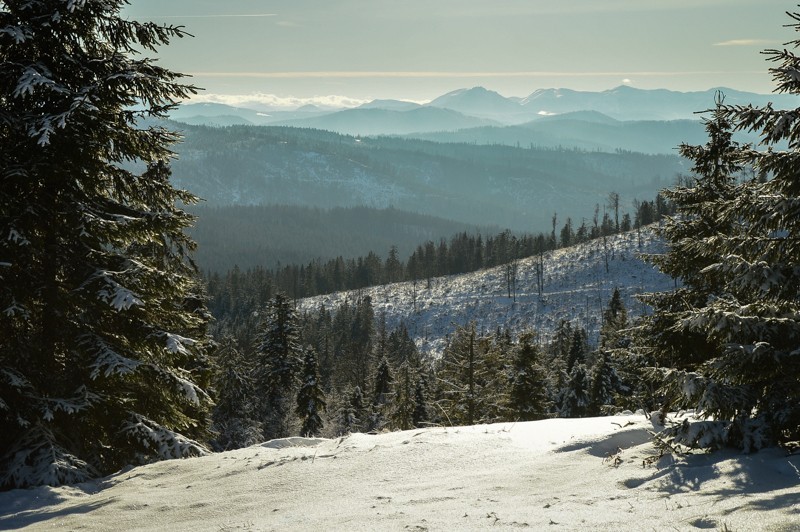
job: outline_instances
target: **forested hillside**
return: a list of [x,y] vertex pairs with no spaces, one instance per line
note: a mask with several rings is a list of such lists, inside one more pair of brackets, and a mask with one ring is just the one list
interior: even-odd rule
[[177,149],[180,157],[173,167],[175,182],[204,198],[209,205],[256,204],[269,203],[325,207],[358,206],[389,207],[446,218],[471,225],[493,225],[523,231],[547,231],[553,213],[576,220],[592,212],[597,204],[603,205],[610,190],[619,192],[623,205],[630,205],[635,198],[652,198],[664,186],[671,184],[684,167],[678,156],[589,152],[573,149],[548,149],[437,143],[395,138],[357,138],[319,131],[288,128],[235,126],[218,128],[178,125],[186,139]]
[[339,257],[354,258],[373,252],[384,258],[393,246],[400,257],[408,257],[418,245],[427,241],[438,241],[460,232],[495,234],[501,231],[496,227],[477,227],[436,217],[391,209],[378,209],[367,207],[354,207],[325,209],[292,205],[253,205],[215,206],[199,205],[189,208],[198,218],[190,233],[199,245],[195,257],[200,268],[205,271],[225,272],[236,266],[243,270],[258,267],[272,269],[281,266],[305,264],[313,260],[327,260]]

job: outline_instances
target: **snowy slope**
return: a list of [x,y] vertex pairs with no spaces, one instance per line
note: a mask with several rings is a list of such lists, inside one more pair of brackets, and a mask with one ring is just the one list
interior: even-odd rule
[[797,530],[800,519],[800,455],[788,456],[777,448],[750,455],[721,452],[711,455],[657,458],[647,435],[652,426],[642,414],[601,418],[552,420],[467,427],[442,427],[374,435],[356,434],[332,440],[292,438],[199,458],[168,461],[124,471],[100,481],[72,487],[30,489],[0,493],[0,529],[51,530],[340,531],[375,530],[566,530]]
[[[661,253],[665,249],[650,228],[641,232],[641,248],[636,231],[609,237],[606,248],[601,240],[547,253],[544,260],[544,287],[541,299],[536,286],[535,257],[521,260],[518,268],[516,301],[508,297],[504,268],[500,267],[463,275],[434,278],[429,289],[425,280],[416,283],[406,282],[357,291],[336,293],[302,300],[299,307],[304,310],[314,310],[322,303],[330,310],[347,299],[352,301],[361,296],[370,295],[376,316],[386,313],[387,326],[391,329],[404,322],[423,352],[439,354],[446,344],[446,336],[454,330],[456,325],[465,325],[474,319],[479,331],[492,332],[499,326],[508,327],[517,332],[530,328],[538,332],[542,340],[547,340],[562,319],[586,328],[591,343],[596,343],[601,325],[601,318],[615,287],[619,287],[630,316],[640,315],[648,310],[634,297],[639,293],[669,289],[675,282],[641,259],[639,255]],[[605,257],[609,256],[607,273]]]

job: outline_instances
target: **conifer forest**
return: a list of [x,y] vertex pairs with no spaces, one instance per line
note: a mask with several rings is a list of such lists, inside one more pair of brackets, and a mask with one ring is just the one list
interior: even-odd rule
[[[703,140],[668,147],[675,153],[602,152],[600,147],[486,143],[395,135],[321,132],[321,112],[295,124],[200,125],[181,122],[180,113],[201,91],[190,77],[161,65],[158,52],[192,38],[181,24],[135,21],[123,0],[0,0],[0,490],[81,484],[144,464],[225,452],[288,437],[337,439],[348,435],[566,418],[592,418],[639,411],[654,418],[689,409],[697,416],[668,424],[651,438],[661,455],[730,449],[750,453],[777,447],[791,453],[800,446],[800,109],[739,101],[720,88],[692,120]],[[609,260],[642,261],[669,279],[669,289],[640,286],[641,279],[621,281],[603,299],[552,319],[553,327],[542,331],[530,325],[483,327],[469,320],[440,331],[442,349],[422,349],[421,333],[404,320],[390,321],[366,290],[378,286],[412,295],[414,315],[424,320],[426,306],[418,294],[440,279],[492,271],[503,277],[502,289],[493,296],[514,312],[523,297],[543,305],[559,295],[544,292],[545,269],[567,269],[559,257],[572,247],[592,244],[600,276],[609,273]],[[762,53],[777,97],[800,96],[800,39]],[[532,135],[534,125],[507,125],[483,115],[472,117],[437,108],[437,120],[457,120],[484,135]],[[657,239],[664,252],[618,257],[611,242],[625,235]],[[578,114],[559,126],[564,140],[590,129],[618,127],[616,119]],[[776,36],[800,29],[800,13],[788,13],[787,28],[775,28]],[[309,297],[343,293],[336,305],[307,304]],[[524,294],[519,291],[521,274],[536,281]],[[274,201],[248,201],[272,189]],[[579,278],[567,293],[595,281]],[[505,102],[517,114],[525,101]],[[651,120],[637,132],[661,127]],[[540,125],[559,117],[542,115]]]

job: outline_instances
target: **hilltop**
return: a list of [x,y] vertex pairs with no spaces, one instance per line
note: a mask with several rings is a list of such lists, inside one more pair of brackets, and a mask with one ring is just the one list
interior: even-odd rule
[[590,341],[595,342],[600,328],[602,316],[615,287],[619,289],[631,317],[640,315],[648,310],[635,298],[638,293],[670,289],[675,282],[643,260],[641,255],[662,253],[665,245],[655,236],[653,228],[645,228],[640,234],[633,231],[609,237],[605,243],[600,239],[543,254],[544,282],[541,297],[538,292],[535,266],[538,256],[518,261],[516,279],[516,296],[509,297],[505,266],[462,275],[432,278],[429,287],[426,280],[400,283],[309,298],[300,302],[300,309],[311,310],[322,304],[331,309],[347,300],[353,301],[360,297],[370,296],[376,317],[385,314],[388,327],[392,328],[404,323],[422,352],[437,354],[445,347],[447,335],[458,325],[464,325],[474,320],[479,330],[492,331],[501,326],[518,332],[528,328],[538,332],[542,340],[546,340],[561,320],[575,322],[587,330]]

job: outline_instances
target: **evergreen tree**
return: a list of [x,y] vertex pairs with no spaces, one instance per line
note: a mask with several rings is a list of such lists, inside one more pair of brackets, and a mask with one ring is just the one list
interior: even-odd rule
[[388,421],[388,412],[391,407],[393,399],[393,386],[394,380],[391,368],[387,358],[383,357],[378,365],[374,379],[374,388],[372,404],[372,411],[370,416],[368,430],[371,431],[378,431],[384,428]]
[[615,287],[607,308],[603,315],[603,323],[600,332],[600,346],[612,349],[621,347],[624,342],[621,332],[628,326],[627,311],[618,288],[619,287]]
[[437,375],[441,388],[442,397],[438,404],[446,415],[448,423],[468,425],[500,421],[505,416],[507,401],[507,388],[505,352],[501,349],[493,349],[490,338],[478,337],[475,330],[475,324],[471,323],[468,327],[457,327],[451,342],[444,350]]
[[256,338],[255,354],[257,364],[255,373],[257,392],[262,403],[260,416],[263,423],[263,438],[267,440],[289,436],[289,419],[291,401],[303,356],[299,341],[298,318],[289,299],[284,294],[277,294],[268,304]]
[[588,340],[586,332],[583,328],[577,327],[573,329],[573,333],[566,362],[566,369],[567,373],[571,373],[573,368],[579,364],[585,364],[588,350]]
[[183,232],[194,219],[175,204],[193,204],[197,198],[170,185],[170,149],[180,136],[143,119],[164,116],[175,103],[196,91],[181,82],[181,77],[141,55],[184,35],[180,28],[133,21],[120,15],[125,1],[58,2],[51,0],[9,0],[0,6],[0,310],[0,489],[84,481],[130,464],[206,453],[200,441],[208,438],[209,399],[198,384],[207,374],[207,316],[195,282],[196,270],[188,255],[195,245]]
[[235,449],[255,444],[261,440],[261,425],[257,418],[252,363],[240,353],[231,337],[225,337],[214,355],[215,367],[212,383],[214,391],[215,405],[212,413],[213,429],[216,433],[213,443],[215,449],[220,450]]
[[299,435],[306,437],[318,435],[323,427],[323,423],[320,413],[326,410],[325,395],[321,387],[316,356],[312,349],[306,349],[301,376],[301,385],[297,397],[296,412],[302,423]]
[[620,388],[619,378],[613,365],[611,355],[608,350],[601,348],[597,353],[596,359],[591,373],[590,382],[588,393],[589,404],[588,415],[599,415],[605,412],[603,408],[613,404],[615,395]]
[[538,346],[534,342],[534,333],[526,332],[521,335],[517,344],[514,349],[510,375],[509,410],[514,420],[529,421],[545,418],[549,407],[549,402],[547,398],[547,376],[539,361],[540,354]]
[[588,394],[589,386],[589,381],[585,366],[581,364],[578,364],[573,367],[572,371],[569,375],[569,379],[566,387],[563,391],[559,415],[562,417],[585,417],[589,412],[590,399]]
[[[683,287],[673,292],[654,295],[649,300],[655,312],[642,326],[633,353],[651,358],[660,369],[665,408],[695,406],[709,421],[681,424],[668,430],[661,441],[669,446],[706,447],[733,445],[750,451],[776,442],[800,439],[800,363],[796,354],[800,330],[798,290],[800,286],[798,234],[800,230],[798,164],[800,153],[795,140],[800,132],[796,111],[777,111],[769,105],[764,108],[725,106],[721,96],[706,125],[710,141],[704,146],[681,146],[681,153],[694,162],[695,184],[667,192],[679,214],[665,225],[664,236],[670,244],[670,251],[655,261],[662,270],[683,280]],[[780,92],[800,93],[800,83],[796,75],[800,67],[800,59],[787,50],[769,50],[767,55],[780,65],[772,70]],[[765,151],[739,146],[731,140],[733,128],[760,132]],[[753,163],[757,173],[771,177],[765,180],[747,180],[736,184],[743,163]],[[788,139],[789,151],[775,150],[774,144]],[[800,14],[791,14],[797,22]]]
[[412,425],[415,427],[421,427],[426,423],[430,421],[430,415],[428,411],[428,394],[427,377],[421,373],[416,381],[414,392],[414,410],[412,414]]
[[391,421],[393,426],[400,430],[407,430],[415,427],[414,415],[417,407],[416,398],[415,373],[408,362],[401,365],[398,371],[398,376],[395,387],[394,407],[391,413]]
[[345,403],[339,412],[339,434],[347,434],[360,431],[365,418],[364,411],[363,394],[360,387],[356,386],[344,395],[345,399]]
[[442,387],[443,398],[440,402],[440,406],[447,417],[449,424],[459,424],[474,425],[480,418],[479,405],[480,401],[479,392],[479,379],[482,373],[480,348],[477,344],[475,324],[471,323],[469,328],[458,327],[454,333],[452,340],[445,349],[440,361],[440,366],[437,377]]

